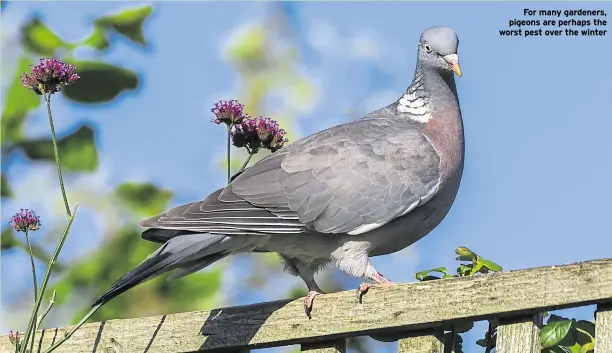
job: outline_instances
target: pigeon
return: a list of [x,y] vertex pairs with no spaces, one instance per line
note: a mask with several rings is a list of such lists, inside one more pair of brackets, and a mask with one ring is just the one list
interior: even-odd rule
[[309,291],[304,300],[304,312],[310,317],[314,298],[323,292],[315,281],[314,274],[330,264],[351,275],[369,280],[358,287],[361,296],[373,285],[395,285],[375,269],[369,258],[401,251],[429,233],[446,217],[457,195],[464,168],[464,140],[463,125],[454,76],[462,76],[457,53],[459,38],[451,27],[437,26],[426,29],[419,38],[416,67],[413,79],[406,91],[395,102],[353,121],[331,127],[296,141],[265,157],[233,178],[228,185],[214,192],[201,201],[176,207],[141,222],[141,226],[149,228],[142,233],[143,239],[163,244],[134,269],[118,280],[92,306],[101,305],[134,286],[171,271],[168,280],[177,279],[198,271],[230,255],[254,252],[277,252],[286,272],[302,278]]

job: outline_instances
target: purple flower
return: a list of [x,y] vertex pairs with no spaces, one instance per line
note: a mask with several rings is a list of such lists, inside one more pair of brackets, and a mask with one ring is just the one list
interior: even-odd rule
[[258,137],[261,141],[262,147],[268,149],[273,152],[283,147],[288,140],[289,139],[285,138],[286,133],[284,129],[280,128],[278,122],[269,118],[261,117],[257,119],[257,133]]
[[246,147],[252,154],[257,153],[260,148],[264,148],[274,152],[283,147],[288,140],[285,137],[286,132],[278,126],[278,122],[269,118],[259,117],[255,119],[247,117],[239,124],[234,126],[231,132],[233,144],[237,147]]
[[18,330],[15,334],[12,330],[10,330],[9,335],[9,341],[14,345],[19,346],[21,337],[20,336]]
[[41,224],[40,219],[33,211],[26,209],[21,209],[21,211],[15,214],[12,218],[9,224],[12,227],[18,232],[35,231],[39,229]]
[[246,116],[243,111],[244,105],[240,104],[237,100],[233,100],[227,101],[222,100],[218,102],[216,102],[214,108],[210,110],[215,114],[216,118],[212,121],[217,124],[225,124],[229,126],[233,125],[240,124]]
[[31,73],[24,73],[21,77],[21,82],[23,86],[32,90],[39,95],[46,93],[52,94],[60,91],[62,85],[68,85],[73,83],[81,77],[76,72],[75,66],[66,63],[56,58],[41,58],[38,64],[32,67],[31,68]]

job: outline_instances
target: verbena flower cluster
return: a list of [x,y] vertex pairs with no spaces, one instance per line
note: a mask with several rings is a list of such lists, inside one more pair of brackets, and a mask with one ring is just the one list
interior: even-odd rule
[[230,133],[232,139],[233,145],[240,148],[244,147],[248,149],[250,154],[255,154],[262,148],[267,149],[274,152],[283,147],[288,141],[285,130],[280,127],[277,121],[266,117],[262,117],[252,118],[244,112],[244,106],[236,100],[225,101],[223,100],[216,103],[212,111],[217,118],[211,121],[217,124],[224,124],[231,128]]
[[257,153],[260,148],[269,149],[272,153],[283,147],[288,140],[285,136],[286,134],[285,130],[280,127],[277,121],[266,117],[251,118],[247,117],[239,124],[235,126],[231,133],[233,144],[237,147],[246,147],[252,153]]
[[81,77],[76,72],[75,66],[66,63],[56,58],[41,58],[38,64],[32,67],[31,68],[31,73],[24,73],[21,77],[21,84],[25,87],[33,90],[36,94],[41,95],[44,93],[48,93],[52,94],[60,91],[62,85],[68,85],[73,83]]
[[217,102],[211,110],[217,118],[212,121],[217,124],[226,124],[227,126],[231,126],[236,124],[240,124],[245,117],[247,117],[243,110],[245,106],[241,104],[235,100],[226,101],[222,100]]
[[19,346],[21,337],[20,336],[19,332],[15,333],[11,330],[10,329],[9,336],[9,341],[14,345],[15,345]]
[[26,209],[21,209],[20,212],[16,213],[12,218],[9,224],[18,232],[36,231],[40,228],[41,224],[40,219],[33,211]]

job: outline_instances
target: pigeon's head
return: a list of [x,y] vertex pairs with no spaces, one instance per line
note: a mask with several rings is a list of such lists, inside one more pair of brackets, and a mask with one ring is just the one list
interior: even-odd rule
[[457,34],[452,28],[443,26],[427,28],[421,35],[419,44],[418,55],[421,65],[426,68],[434,69],[440,72],[455,73],[461,78],[461,70],[459,64],[457,52],[459,41]]

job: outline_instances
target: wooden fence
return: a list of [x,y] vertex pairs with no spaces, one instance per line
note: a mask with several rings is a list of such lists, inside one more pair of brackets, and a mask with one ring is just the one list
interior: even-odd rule
[[[540,351],[538,313],[551,310],[597,304],[595,353],[612,353],[612,258],[572,264],[490,274],[481,276],[446,279],[371,289],[359,304],[354,290],[317,296],[311,320],[303,313],[303,300],[279,301],[252,305],[148,317],[98,322],[84,325],[57,352],[90,352],[116,353],[139,352],[172,353],[201,351],[246,352],[252,349],[300,344],[302,352],[317,353],[332,353],[345,352],[346,337],[369,335],[379,340],[390,341],[399,340],[399,352],[424,353],[445,352],[440,333],[444,326],[466,320],[473,321],[498,318],[500,323],[497,330],[497,353],[534,353]],[[37,344],[47,347],[71,327],[41,330],[37,336]],[[0,353],[12,353],[13,348],[7,336],[0,336]]]

